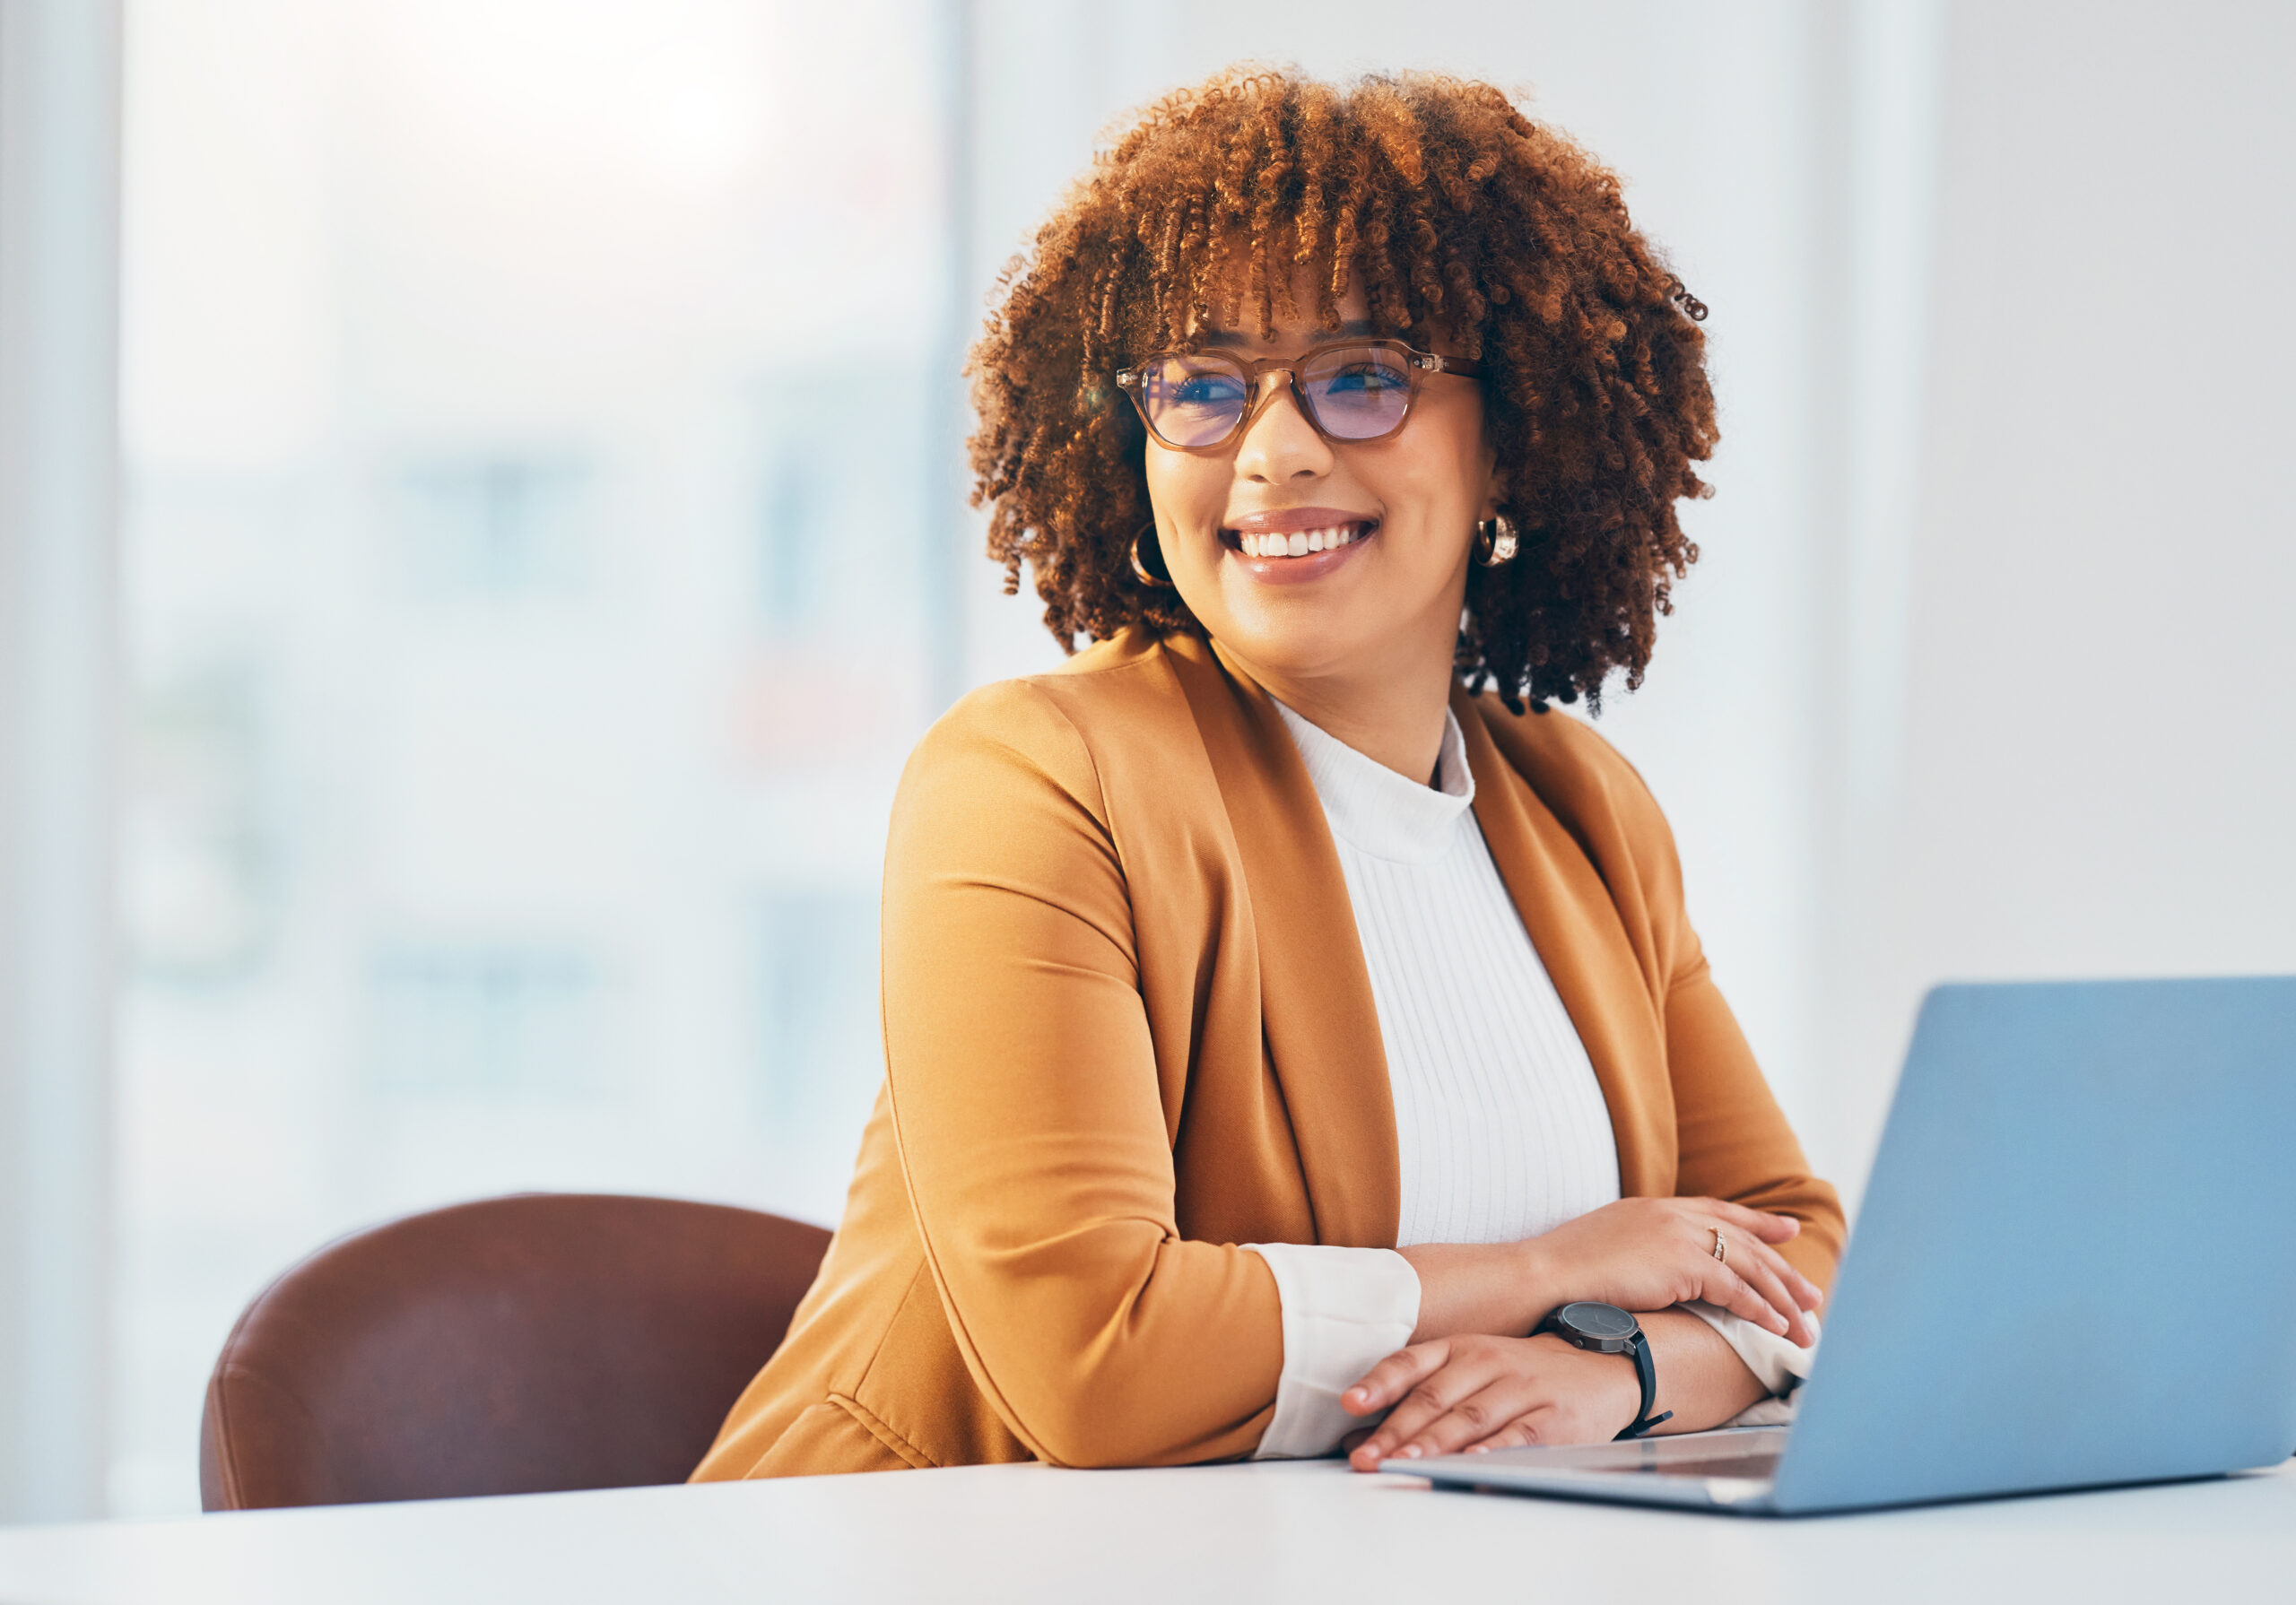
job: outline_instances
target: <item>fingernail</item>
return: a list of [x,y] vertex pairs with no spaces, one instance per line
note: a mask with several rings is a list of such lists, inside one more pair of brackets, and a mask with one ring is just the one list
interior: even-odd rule
[[1467,1453],[1479,1454],[1488,1453],[1487,1445],[1481,1444],[1476,1444],[1469,1447]]
[[1369,1398],[1368,1391],[1361,1387],[1355,1387],[1346,1391],[1345,1399],[1358,1403],[1366,1402]]
[[1400,1453],[1399,1458],[1413,1459],[1421,1457],[1421,1449],[1414,1444],[1405,1447]]

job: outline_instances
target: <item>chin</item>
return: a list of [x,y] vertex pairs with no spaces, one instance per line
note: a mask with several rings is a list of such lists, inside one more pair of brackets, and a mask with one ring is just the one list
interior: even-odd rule
[[1302,681],[1336,676],[1364,657],[1364,649],[1328,628],[1318,629],[1312,619],[1287,620],[1283,627],[1213,632],[1221,645],[1257,670]]

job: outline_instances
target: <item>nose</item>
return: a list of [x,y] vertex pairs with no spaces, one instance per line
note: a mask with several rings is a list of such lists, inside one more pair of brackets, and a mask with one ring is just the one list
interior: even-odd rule
[[1273,386],[1273,393],[1247,424],[1234,463],[1237,475],[1258,483],[1281,484],[1326,475],[1334,465],[1330,446],[1303,415],[1284,374],[1268,374],[1263,382]]

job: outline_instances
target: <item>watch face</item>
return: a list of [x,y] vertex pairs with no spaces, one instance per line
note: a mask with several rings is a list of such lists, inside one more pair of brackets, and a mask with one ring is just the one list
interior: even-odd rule
[[1622,1340],[1628,1339],[1639,1329],[1633,1314],[1613,1305],[1593,1302],[1579,1302],[1568,1305],[1559,1313],[1559,1318],[1580,1334],[1596,1340]]

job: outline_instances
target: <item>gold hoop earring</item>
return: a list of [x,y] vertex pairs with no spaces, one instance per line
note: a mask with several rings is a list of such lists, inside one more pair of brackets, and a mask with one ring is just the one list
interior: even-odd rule
[[[1169,575],[1157,573],[1144,560],[1142,542],[1155,532],[1152,521],[1135,535],[1130,546],[1130,561],[1133,571],[1143,584],[1154,588],[1174,588]],[[1162,560],[1160,547],[1156,551],[1157,561],[1161,564]]]
[[1475,527],[1474,549],[1476,560],[1483,567],[1493,568],[1505,564],[1515,557],[1519,548],[1518,530],[1512,520],[1502,514],[1492,518],[1478,522]]

